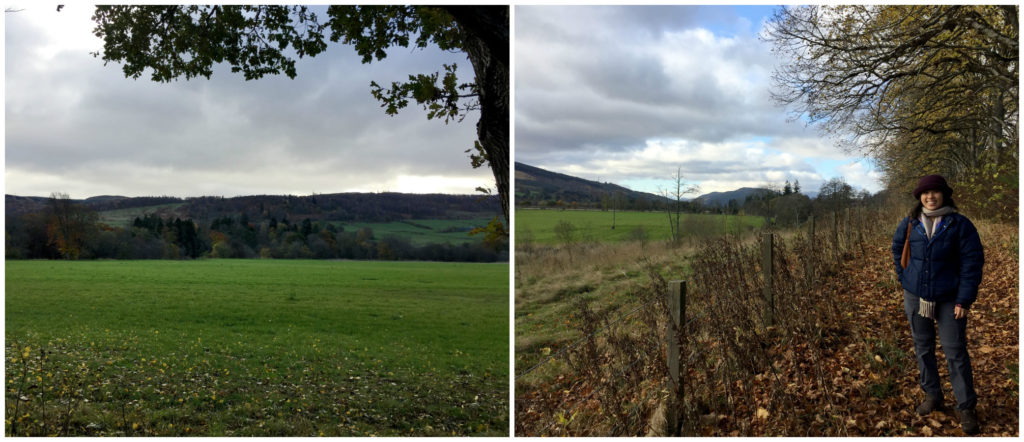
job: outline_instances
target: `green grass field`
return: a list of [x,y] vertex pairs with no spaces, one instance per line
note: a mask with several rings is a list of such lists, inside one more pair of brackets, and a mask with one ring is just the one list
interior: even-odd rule
[[[555,233],[555,226],[561,221],[569,222],[576,227],[577,240],[601,242],[619,242],[633,239],[638,228],[643,228],[648,240],[665,240],[671,237],[668,214],[662,212],[639,212],[619,211],[614,214],[615,229],[612,229],[613,215],[612,211],[584,210],[556,210],[518,209],[515,213],[515,231],[517,244],[523,239],[543,244],[555,244],[560,243]],[[687,214],[683,213],[680,221],[683,238],[694,235],[707,236],[728,233],[746,232],[763,224],[763,218],[751,216],[696,214]]]
[[5,263],[6,435],[259,435],[263,436],[464,435],[507,436],[509,421],[508,384],[508,265],[404,262],[229,260],[189,261],[9,261]]
[[410,220],[408,222],[372,223],[345,223],[341,224],[346,231],[355,231],[366,226],[373,230],[375,238],[382,239],[391,236],[406,238],[414,245],[420,246],[432,243],[442,243],[455,244],[468,243],[473,244],[482,241],[483,235],[476,235],[470,236],[468,231],[474,228],[484,226],[492,219],[482,219],[452,220]]

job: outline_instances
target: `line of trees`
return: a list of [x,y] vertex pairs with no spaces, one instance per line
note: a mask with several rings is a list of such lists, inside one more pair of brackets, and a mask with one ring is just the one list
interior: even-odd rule
[[135,218],[127,227],[116,227],[99,222],[96,212],[83,205],[72,202],[65,194],[52,194],[47,210],[7,217],[6,231],[6,258],[11,259],[181,259],[216,258],[338,259],[422,260],[441,261],[490,262],[508,260],[507,243],[493,244],[468,240],[460,244],[437,244],[415,245],[407,238],[392,236],[376,237],[372,229],[364,228],[349,232],[335,223],[305,219],[297,222],[272,217],[252,221],[245,212],[238,215],[225,215],[214,218],[207,227],[190,218],[164,218],[154,213]]
[[[799,192],[799,185],[792,186],[788,183],[780,190],[775,186],[771,186],[764,192],[748,196],[741,209],[732,212],[728,211],[724,213],[742,214],[765,217],[766,221],[780,227],[792,227],[800,225],[813,215],[820,219],[831,214],[835,214],[850,207],[878,207],[884,204],[885,193],[872,194],[865,190],[857,191],[840,176],[824,182],[819,190],[817,197],[813,199]],[[735,206],[731,203],[727,208]]]
[[661,210],[667,202],[651,198],[638,197],[634,195],[628,195],[624,192],[604,192],[588,194],[568,190],[564,191],[544,192],[533,192],[529,195],[517,196],[516,203],[518,207],[531,207],[557,209],[590,209],[636,211]]

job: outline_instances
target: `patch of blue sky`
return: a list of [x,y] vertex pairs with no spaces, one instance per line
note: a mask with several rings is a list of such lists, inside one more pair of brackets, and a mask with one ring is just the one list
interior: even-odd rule
[[759,30],[764,21],[771,17],[772,15],[780,6],[770,5],[736,5],[731,6],[738,16],[742,17],[751,22],[753,29]]
[[764,21],[770,17],[776,7],[768,5],[723,5],[719,6],[707,6],[702,8],[714,8],[719,10],[713,11],[706,9],[700,10],[701,27],[722,38],[733,38],[741,36],[749,36],[758,34]]
[[770,136],[754,136],[747,139],[751,145],[770,145],[774,138]]
[[851,159],[844,159],[840,160],[832,159],[806,158],[806,161],[812,165],[819,174],[825,179],[829,179],[842,176],[842,174],[837,170],[839,167],[850,163]]
[[644,192],[655,194],[660,194],[660,191],[668,188],[671,183],[669,178],[662,179],[646,178],[640,178],[636,179],[625,179],[617,183],[619,185],[635,191]]

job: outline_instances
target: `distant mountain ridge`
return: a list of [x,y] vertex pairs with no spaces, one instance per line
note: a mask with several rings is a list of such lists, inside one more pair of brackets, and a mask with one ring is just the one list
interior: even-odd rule
[[765,194],[771,192],[769,189],[761,188],[754,188],[744,187],[739,189],[725,192],[711,192],[700,196],[692,200],[693,202],[704,206],[721,207],[727,206],[730,200],[736,200],[738,205],[742,207],[748,196]]
[[664,202],[669,202],[667,198],[649,193],[634,191],[619,185],[588,180],[560,173],[550,171],[516,161],[515,166],[515,193],[518,205],[527,202],[538,205],[546,201],[562,201],[566,203],[592,204],[600,204],[601,200],[620,193],[628,199]]

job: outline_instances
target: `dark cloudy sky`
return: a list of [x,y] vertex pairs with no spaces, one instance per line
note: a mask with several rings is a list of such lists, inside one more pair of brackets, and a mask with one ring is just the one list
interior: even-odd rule
[[621,184],[636,190],[654,192],[667,187],[679,165],[686,180],[700,185],[702,193],[799,180],[803,191],[816,191],[824,181],[841,175],[854,187],[880,191],[879,175],[866,160],[841,153],[830,140],[799,122],[787,123],[787,112],[769,100],[770,75],[775,61],[768,45],[757,40],[763,21],[770,16],[773,6],[704,6],[516,6],[515,11],[515,153],[516,161],[575,176]]
[[476,113],[460,123],[427,120],[421,107],[409,107],[394,117],[387,116],[370,94],[370,81],[383,84],[406,79],[411,74],[436,72],[443,63],[458,63],[461,77],[470,82],[473,69],[463,53],[393,48],[386,60],[365,65],[350,47],[334,44],[317,57],[299,60],[294,81],[282,75],[247,82],[225,66],[216,70],[211,78],[155,84],[145,75],[137,80],[125,78],[118,63],[107,65],[89,54],[103,46],[93,34],[92,7],[69,5],[58,14],[52,5],[6,5],[23,11],[5,14],[5,193],[42,196],[64,191],[75,198],[103,195],[168,195],[175,196],[326,193],[356,191],[432,192],[474,194],[476,186],[495,187],[488,168],[472,169],[466,152],[475,140]]

